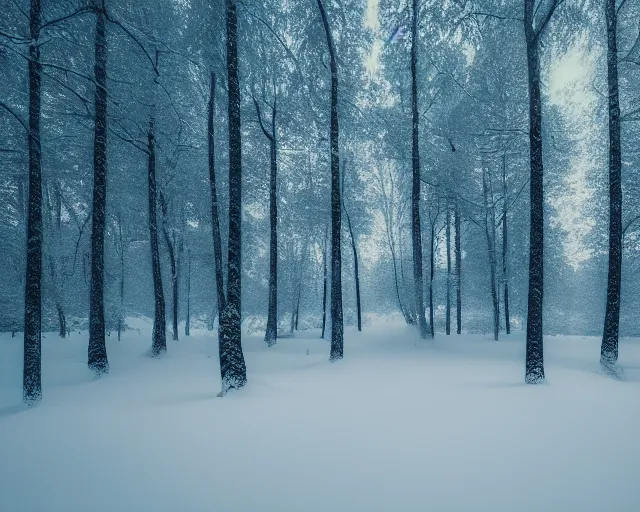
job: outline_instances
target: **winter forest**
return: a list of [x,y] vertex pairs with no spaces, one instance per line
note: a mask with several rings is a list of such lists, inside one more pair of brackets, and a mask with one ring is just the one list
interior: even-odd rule
[[640,217],[640,92],[640,1],[633,0],[0,0],[0,470],[0,511],[379,511],[408,510],[495,511],[640,510],[639,468],[640,390]]

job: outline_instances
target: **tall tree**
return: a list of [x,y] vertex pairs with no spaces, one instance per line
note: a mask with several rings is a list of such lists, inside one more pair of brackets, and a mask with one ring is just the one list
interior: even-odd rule
[[452,275],[451,268],[452,270],[451,247],[451,210],[449,204],[447,204],[446,215],[446,251],[447,271],[446,294],[446,314],[445,329],[446,335],[450,335],[451,331],[451,279]]
[[[151,356],[156,357],[166,352],[166,310],[162,281],[162,277],[160,261],[158,232],[157,201],[156,148],[155,121],[155,106],[154,104],[149,120],[147,137],[148,167],[148,221],[150,237],[150,243],[152,262],[152,270],[154,294],[154,320],[152,338]],[[158,67],[158,53],[156,50],[156,59],[155,66]],[[158,85],[158,76],[153,79]]]
[[40,0],[31,0],[29,23],[30,34],[28,70],[29,76],[29,108],[28,141],[29,161],[26,266],[24,333],[23,398],[25,403],[33,404],[42,398],[41,384],[41,288],[42,266],[42,191],[40,121],[41,115],[41,72],[39,35],[42,17]]
[[338,76],[336,52],[326,11],[322,0],[317,0],[325,32],[330,59],[331,82],[330,133],[331,161],[331,324],[332,330],[330,360],[335,361],[343,358],[343,317],[341,271],[341,213],[342,209],[339,152],[338,88]]
[[542,126],[542,105],[540,83],[540,39],[557,8],[565,0],[552,0],[549,5],[536,9],[536,0],[524,0],[524,25],[527,59],[529,103],[530,201],[529,277],[528,304],[527,318],[525,383],[536,384],[545,381],[544,368],[543,345],[544,228],[543,159]]
[[229,139],[229,220],[227,290],[226,305],[220,318],[219,341],[219,350],[222,384],[221,396],[231,389],[243,387],[247,382],[246,367],[241,342],[241,272],[242,268],[241,245],[242,190],[241,99],[238,66],[237,6],[235,0],[226,0],[227,51],[228,105]]
[[278,223],[277,204],[277,133],[276,128],[277,106],[277,94],[274,86],[274,97],[271,106],[271,132],[267,128],[263,120],[258,100],[254,97],[253,99],[260,127],[269,142],[270,148],[270,174],[269,197],[270,238],[269,261],[268,310],[267,323],[265,335],[265,341],[269,347],[277,342],[278,309],[277,296],[278,256],[278,246],[277,227]]
[[350,237],[354,262],[354,274],[355,282],[356,302],[357,324],[358,331],[362,331],[362,316],[361,307],[360,284],[359,266],[358,255],[355,237],[349,213],[344,200],[345,193],[344,188],[345,171],[346,163],[343,162],[342,180],[343,184],[342,189],[342,197],[345,215],[347,220],[347,225]]
[[420,117],[418,109],[417,71],[418,59],[417,54],[418,46],[419,0],[412,0],[412,29],[411,52],[411,96],[412,118],[412,195],[411,202],[412,220],[411,224],[412,228],[413,263],[415,308],[421,337],[426,338],[428,333],[425,314],[423,288],[423,257],[421,233],[420,207],[421,187],[421,175],[419,145],[419,121]]
[[456,198],[454,213],[454,221],[455,237],[454,241],[455,249],[455,265],[456,287],[456,330],[457,334],[461,334],[462,328],[462,292],[461,287],[462,265],[461,229],[461,215],[459,203],[459,199]]
[[95,38],[95,110],[93,169],[92,229],[91,236],[91,269],[89,326],[88,365],[98,376],[109,372],[105,340],[104,281],[104,244],[106,221],[107,167],[107,89],[106,78],[107,50],[105,24],[106,13],[104,0],[95,0],[96,23]]
[[608,121],[609,125],[609,252],[607,292],[605,319],[600,362],[602,370],[613,377],[618,376],[616,365],[618,357],[618,345],[620,309],[621,274],[622,252],[622,202],[621,169],[622,165],[621,152],[621,129],[618,70],[617,31],[617,9],[615,0],[605,0],[605,11],[607,42]]
[[190,317],[191,305],[191,251],[189,248],[187,251],[188,268],[187,271],[187,305],[186,309],[185,332],[185,336],[190,336],[190,325],[191,321]]
[[215,103],[216,77],[214,72],[211,72],[210,79],[210,93],[208,105],[208,131],[207,135],[208,145],[208,156],[209,178],[211,201],[211,220],[214,250],[217,303],[219,322],[226,305],[226,298],[224,288],[223,260],[220,227],[215,165],[215,125],[214,121],[215,115]]
[[502,178],[503,192],[502,205],[503,205],[502,214],[502,270],[504,286],[504,309],[506,334],[510,334],[511,330],[509,303],[509,289],[508,266],[508,223],[507,219],[508,209],[508,195],[506,173],[506,154],[503,154],[502,171]]
[[493,324],[494,340],[498,341],[500,324],[499,321],[499,294],[497,286],[497,278],[496,274],[497,270],[496,251],[495,218],[492,194],[490,200],[490,194],[487,174],[488,170],[483,164],[483,174],[482,178],[484,209],[484,224],[490,270],[490,286],[493,308]]

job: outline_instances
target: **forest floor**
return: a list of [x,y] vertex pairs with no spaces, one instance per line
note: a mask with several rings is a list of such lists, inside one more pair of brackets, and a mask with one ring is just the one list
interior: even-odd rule
[[622,340],[619,359],[627,377],[622,383],[598,374],[599,339],[576,337],[548,337],[544,340],[548,385],[523,385],[524,345],[520,332],[496,343],[484,336],[437,336],[435,341],[418,341],[412,331],[398,324],[381,322],[360,332],[347,330],[344,361],[328,364],[328,345],[314,330],[280,342],[268,349],[258,335],[244,338],[249,385],[221,399],[215,335],[202,330],[169,345],[166,356],[156,361],[145,356],[151,331],[128,331],[119,344],[113,336],[108,339],[111,374],[95,381],[85,366],[87,334],[75,334],[65,341],[50,333],[43,341],[43,402],[29,410],[21,405],[22,338],[0,334],[0,510],[10,512],[191,512],[341,512],[450,511],[533,512],[602,511],[633,512],[640,510],[640,340]]

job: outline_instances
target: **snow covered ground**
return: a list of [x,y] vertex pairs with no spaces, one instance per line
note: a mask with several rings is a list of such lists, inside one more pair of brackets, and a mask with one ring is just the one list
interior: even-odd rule
[[86,334],[75,334],[65,341],[52,334],[43,339],[43,402],[29,411],[21,407],[21,339],[0,334],[0,512],[164,511],[253,512],[372,512],[381,511],[540,512],[597,511],[636,512],[640,510],[640,341],[623,339],[620,352],[627,380],[619,383],[598,374],[599,339],[572,337],[546,337],[546,368],[549,384],[530,388],[523,384],[523,335],[496,342],[480,336],[437,336],[436,342],[416,340],[413,332],[399,324],[378,322],[361,334],[348,329],[343,362],[328,364],[328,345],[314,331],[267,348],[258,336],[244,338],[249,386],[219,399],[219,376],[214,335],[203,330],[170,345],[166,357],[156,361],[143,355],[150,344],[149,326],[127,332],[121,343],[110,337],[108,344],[111,374],[95,382],[86,368]]

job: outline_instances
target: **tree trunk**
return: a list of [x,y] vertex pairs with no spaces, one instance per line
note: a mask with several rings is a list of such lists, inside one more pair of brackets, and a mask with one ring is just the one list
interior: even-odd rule
[[[52,294],[54,298],[59,325],[59,335],[62,339],[66,337],[66,317],[63,304],[64,298],[64,292],[61,280],[61,271],[59,272],[57,267],[57,263],[60,254],[61,222],[61,204],[59,190],[55,187],[45,185],[44,190],[45,202],[47,214],[43,216],[43,232],[48,232],[48,244],[43,244],[45,248],[44,253],[45,257],[48,261],[51,279]],[[51,204],[52,188],[53,188],[55,204]]]
[[337,63],[334,44],[330,29],[328,20],[322,0],[317,0],[324,27],[330,58],[331,82],[331,121],[330,134],[331,156],[331,271],[331,322],[332,332],[330,356],[330,361],[335,361],[343,358],[343,317],[341,271],[341,209],[342,211],[339,154],[338,90],[338,80]]
[[446,335],[450,335],[451,331],[451,254],[451,212],[448,204],[447,203],[446,220],[446,247],[447,269],[446,298],[446,316],[445,329]]
[[299,328],[299,314],[301,297],[302,281],[302,277],[299,282],[297,294],[297,298],[295,310],[295,330],[297,331]]
[[[160,262],[157,219],[157,188],[155,142],[155,123],[153,112],[149,119],[148,138],[148,199],[150,242],[152,261],[152,269],[154,293],[154,321],[151,353],[155,358],[166,351],[166,319],[164,295]],[[158,54],[156,50],[156,69],[158,64]]]
[[268,317],[265,339],[268,346],[275,345],[277,338],[277,282],[278,260],[278,249],[277,226],[278,219],[277,212],[277,153],[275,120],[276,116],[276,111],[274,106],[272,117],[272,137],[270,145],[270,236],[270,262]]
[[618,60],[617,43],[617,14],[615,0],[606,0],[607,46],[609,137],[609,252],[608,277],[605,319],[600,362],[602,370],[612,376],[618,377],[617,367],[620,306],[622,250],[622,200],[621,177],[621,136],[618,73],[617,64]]
[[229,220],[227,288],[227,302],[220,319],[219,340],[219,352],[222,386],[221,394],[223,395],[229,390],[243,387],[247,383],[246,367],[241,344],[241,272],[242,268],[241,247],[242,185],[241,105],[240,88],[238,73],[237,10],[235,0],[227,0],[226,4],[228,100],[229,142]]
[[23,401],[30,405],[42,399],[41,382],[41,288],[42,266],[42,192],[40,126],[41,106],[41,66],[38,40],[41,20],[41,11],[40,0],[30,0],[30,37],[28,70],[29,74],[29,121],[28,144],[29,158],[27,231],[26,254],[26,275],[24,317],[24,354],[23,377]]
[[429,331],[431,338],[434,338],[435,332],[435,320],[433,298],[434,265],[435,259],[435,223],[432,223],[430,230],[430,265],[429,288]]
[[89,320],[90,327],[88,351],[88,366],[97,375],[107,374],[109,370],[105,341],[104,282],[104,244],[106,217],[107,157],[107,100],[106,77],[106,61],[107,55],[104,4],[96,10],[95,52],[95,110],[93,200],[92,209],[90,305]]
[[215,74],[211,71],[211,79],[210,94],[208,108],[208,154],[209,178],[211,198],[212,230],[214,250],[216,285],[218,312],[218,318],[222,318],[222,312],[226,306],[226,298],[224,290],[223,258],[222,251],[218,206],[215,166],[215,144],[214,135],[215,95],[216,81]]
[[188,263],[187,286],[187,298],[186,315],[185,332],[185,336],[190,336],[190,299],[191,283],[190,285],[191,277],[191,254],[189,249],[187,253],[188,259]]
[[176,250],[176,243],[175,239],[172,240],[166,227],[168,211],[168,208],[163,196],[163,192],[160,192],[161,206],[163,221],[163,234],[169,255],[171,272],[172,292],[172,338],[175,342],[179,339],[178,332],[178,311],[179,291],[178,270]]
[[321,338],[325,337],[326,320],[327,288],[327,261],[328,239],[328,228],[325,231],[325,238],[323,254],[323,306],[322,325]]
[[492,205],[489,205],[489,196],[487,180],[487,170],[483,165],[483,193],[485,213],[485,232],[487,243],[490,271],[490,286],[493,309],[493,324],[494,340],[497,341],[499,337],[499,328],[500,324],[499,317],[499,297],[496,282],[496,263],[495,240],[495,222]]
[[461,275],[462,270],[461,227],[461,218],[458,200],[457,198],[454,213],[455,243],[455,258],[456,266],[455,264],[456,286],[456,306],[457,334],[461,334],[462,318]]
[[[412,232],[415,302],[415,306],[421,338],[426,338],[428,335],[423,296],[423,258],[421,234],[420,204],[421,190],[421,177],[419,147],[419,119],[417,89],[417,49],[419,0],[413,0],[412,9],[413,16],[412,23],[411,66],[411,76],[412,82],[411,86],[412,120]],[[433,338],[433,325],[430,332]]]
[[506,177],[506,155],[503,155],[503,201],[502,224],[502,258],[504,289],[504,299],[505,321],[506,335],[510,334],[511,331],[509,305],[509,290],[508,267],[508,233],[507,218],[508,204],[507,206],[508,197]]
[[[344,199],[344,194],[343,197],[343,204],[349,232],[353,254],[354,262],[354,269],[355,285],[356,297],[357,323],[358,331],[362,331],[361,306],[360,288],[359,269],[359,264],[356,243],[349,214]],[[343,162],[342,184],[343,182],[343,195],[344,193],[344,187],[345,165]]]
[[124,291],[125,269],[125,246],[122,231],[122,223],[121,216],[119,213],[118,218],[118,232],[120,248],[120,276],[119,299],[120,299],[118,316],[117,337],[119,342],[121,339],[121,334],[124,327]]
[[[264,125],[258,101],[254,96],[254,103],[260,127],[268,140],[270,144],[270,184],[269,188],[270,204],[270,270],[268,290],[269,290],[267,324],[265,334],[265,341],[269,347],[275,344],[277,340],[277,284],[278,254],[277,223],[278,219],[277,212],[277,133],[276,129],[277,103],[276,91],[274,86],[274,99],[272,107],[271,126],[271,131],[270,133]],[[293,311],[292,314],[292,324],[291,333],[293,333]]]
[[534,29],[534,8],[535,0],[525,0],[525,8],[524,19],[527,56],[529,107],[530,173],[530,239],[528,307],[527,318],[525,383],[536,384],[545,381],[543,349],[543,297],[544,209],[543,178],[542,120],[540,84],[539,32]]
[[172,260],[171,270],[172,272],[172,296],[173,300],[172,315],[173,341],[178,341],[179,337],[178,325],[179,321],[179,267],[176,254],[175,241],[174,239],[173,248],[174,256]]

